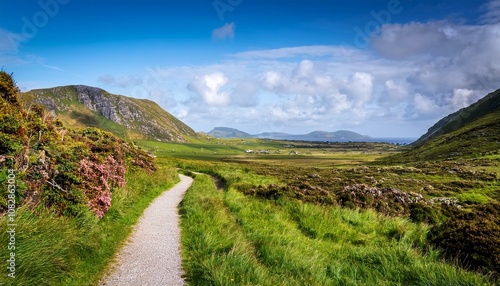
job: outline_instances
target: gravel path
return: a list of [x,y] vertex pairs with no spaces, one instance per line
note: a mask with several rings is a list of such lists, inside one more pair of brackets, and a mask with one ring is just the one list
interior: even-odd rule
[[152,285],[170,286],[183,285],[180,250],[180,235],[178,207],[186,190],[190,187],[193,179],[184,175],[180,175],[181,182],[154,200],[150,206],[146,209],[136,225],[132,234],[118,254],[116,263],[109,275],[102,280],[99,285],[113,286],[118,285],[143,285],[147,286]]

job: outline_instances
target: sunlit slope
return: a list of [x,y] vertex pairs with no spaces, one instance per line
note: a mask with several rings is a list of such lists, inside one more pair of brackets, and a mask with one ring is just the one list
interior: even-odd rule
[[487,156],[500,158],[500,109],[480,117],[462,126],[455,130],[442,135],[436,136],[421,143],[405,153],[386,158],[390,160],[407,162],[429,160],[441,160],[478,157]]
[[167,142],[187,142],[190,138],[195,136],[195,132],[188,126],[163,109],[153,101],[112,94],[99,88],[79,85],[67,86],[33,90],[22,94],[22,100],[28,107],[34,103],[40,103],[56,114],[64,124],[70,127],[97,127],[115,134],[125,139],[138,140],[151,140]]
[[475,103],[465,108],[460,109],[460,110],[445,117],[439,121],[429,129],[427,133],[422,136],[413,144],[417,146],[422,144],[429,140],[448,133],[455,131],[480,118],[496,111],[500,109],[500,88],[494,92],[490,93]]

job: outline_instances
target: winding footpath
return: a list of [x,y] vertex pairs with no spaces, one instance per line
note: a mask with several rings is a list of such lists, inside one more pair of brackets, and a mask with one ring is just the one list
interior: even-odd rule
[[191,186],[193,179],[183,175],[179,175],[181,180],[179,183],[154,200],[144,212],[134,229],[132,234],[118,254],[115,265],[107,276],[100,282],[100,286],[131,285],[157,285],[166,286],[185,285],[182,275],[180,248],[180,233],[178,207],[187,189]]

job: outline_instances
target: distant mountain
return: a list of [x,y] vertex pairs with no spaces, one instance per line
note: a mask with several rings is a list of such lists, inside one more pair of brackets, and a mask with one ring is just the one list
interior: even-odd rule
[[289,137],[290,135],[286,133],[278,132],[266,132],[258,134],[252,136],[263,139],[283,139]]
[[278,132],[267,132],[254,135],[235,129],[231,128],[223,127],[217,127],[208,133],[210,135],[219,138],[259,138],[264,139],[287,140],[317,141],[347,141],[352,140],[357,141],[364,140],[372,138],[371,137],[358,134],[358,133],[343,130],[334,132],[316,131],[307,134],[297,135],[290,134]]
[[68,127],[96,127],[113,133],[121,138],[135,140],[150,140],[163,141],[186,142],[192,137],[196,136],[194,130],[170,114],[153,101],[142,99],[137,99],[120,95],[116,95],[99,88],[81,85],[66,86],[33,90],[21,94],[21,99],[28,108],[33,104],[38,103],[43,105],[54,114]]
[[339,140],[360,140],[372,138],[369,136],[367,136],[359,134],[355,132],[343,130],[333,132],[315,131],[305,135],[298,135],[310,138],[326,139]]
[[219,138],[250,138],[254,137],[252,135],[236,129],[225,127],[215,127],[213,130],[208,133],[208,135]]
[[447,116],[431,127],[427,133],[422,136],[419,140],[412,144],[413,148],[404,153],[386,158],[384,161],[397,162],[411,162],[431,160],[438,160],[462,158],[473,158],[488,155],[496,155],[500,154],[500,89],[489,94],[482,99],[468,107]]
[[447,116],[440,120],[428,130],[428,132],[421,136],[413,145],[420,145],[429,140],[438,136],[452,132],[481,117],[494,111],[500,109],[500,88],[494,92],[490,93],[480,100],[466,108],[463,108],[458,111]]

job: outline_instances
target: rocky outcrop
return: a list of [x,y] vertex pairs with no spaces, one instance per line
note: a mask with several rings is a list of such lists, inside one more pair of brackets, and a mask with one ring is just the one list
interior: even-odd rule
[[100,114],[118,124],[122,124],[122,121],[119,117],[116,110],[116,106],[112,103],[109,97],[104,95],[104,91],[98,88],[80,85],[75,86],[78,97],[78,101],[86,106],[91,110]]
[[191,137],[196,136],[195,132],[188,126],[161,108],[158,104],[149,100],[132,98],[120,95],[111,94],[102,89],[83,85],[76,85],[29,91],[22,96],[27,104],[38,103],[46,106],[48,110],[60,117],[64,117],[78,121],[80,125],[98,127],[111,132],[117,132],[112,127],[111,129],[102,117],[126,128],[127,131],[115,135],[128,137],[127,133],[134,133],[134,138],[141,137],[146,140],[185,142]]

